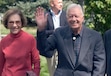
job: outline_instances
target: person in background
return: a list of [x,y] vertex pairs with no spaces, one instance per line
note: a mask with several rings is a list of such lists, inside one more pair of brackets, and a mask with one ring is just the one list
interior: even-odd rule
[[104,76],[105,72],[105,68],[106,62],[105,52],[103,40],[101,34],[96,31],[88,28],[83,24],[84,20],[84,14],[82,8],[79,4],[73,4],[75,3],[71,4],[67,7],[66,15],[67,19],[67,20],[69,24],[68,26],[61,27],[56,29],[54,33],[50,36],[47,38],[46,32],[44,28],[47,25],[45,25],[47,17],[47,15],[44,15],[44,10],[42,9],[38,9],[42,11],[41,12],[37,12],[36,15],[37,22],[38,26],[37,38],[38,46],[41,52],[41,54],[47,57],[52,57],[54,53],[54,49],[57,49],[58,53],[58,64],[56,69],[54,73],[54,76]]
[[10,33],[6,36],[0,41],[0,76],[26,76],[27,71],[32,71],[37,75],[35,76],[39,76],[40,70],[40,63],[39,52],[36,48],[36,39],[31,35],[23,31],[22,28],[23,27],[25,26],[27,22],[26,19],[22,13],[19,9],[9,9],[5,14],[3,18],[3,22],[4,26],[5,27],[10,30]]
[[[63,0],[49,0],[50,9],[47,11],[48,17],[47,16],[47,21],[45,29],[47,36],[48,37],[52,34],[54,34],[52,33],[56,30],[55,29],[61,26],[66,26],[64,25],[68,24],[66,18],[66,12],[62,10],[63,6]],[[53,76],[53,74],[57,65],[58,61],[58,54],[56,50],[55,51],[55,52],[52,58],[46,58],[48,66],[48,68],[50,76]],[[37,8],[37,11],[35,12],[39,12],[39,10],[38,9],[41,7]],[[40,53],[41,55],[41,52],[39,49]],[[39,48],[38,46],[37,48]]]
[[106,54],[106,72],[107,76],[111,76],[111,65],[110,67],[111,59],[111,29],[107,30],[104,34],[103,39],[104,37],[104,42]]

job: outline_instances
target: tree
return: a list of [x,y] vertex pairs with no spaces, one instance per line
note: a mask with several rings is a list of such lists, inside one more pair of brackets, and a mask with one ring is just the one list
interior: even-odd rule
[[35,21],[34,14],[35,12],[37,7],[40,6],[44,7],[44,8],[48,9],[49,5],[48,7],[48,3],[47,0],[37,0],[36,2],[26,1],[28,2],[23,1],[19,1],[17,2],[11,6],[6,6],[9,8],[7,9],[12,8],[19,8],[24,14],[27,18],[29,26],[30,25],[36,25],[34,19]]
[[11,6],[12,5],[17,1],[15,0],[0,0],[0,12],[3,13],[7,10],[7,5]]
[[105,31],[111,28],[111,20],[110,22],[111,16],[111,1],[109,0],[89,0],[85,1],[85,11],[86,23],[89,23],[88,26],[91,27],[96,30],[103,34]]
[[84,0],[78,0],[78,2],[83,8],[84,4]]

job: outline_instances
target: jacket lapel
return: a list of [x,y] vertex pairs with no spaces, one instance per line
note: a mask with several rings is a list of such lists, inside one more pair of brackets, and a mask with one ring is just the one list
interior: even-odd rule
[[69,60],[70,64],[72,64],[73,69],[74,67],[74,61],[75,57],[74,59],[73,45],[72,37],[70,28],[67,28],[69,29],[65,32],[63,33],[65,33],[64,38],[64,42],[66,49],[66,55],[68,55],[68,58],[67,59]]
[[80,51],[79,56],[78,62],[77,63],[75,67],[76,70],[77,67],[81,62],[86,55],[87,52],[90,46],[90,38],[88,37],[90,37],[88,33],[90,32],[88,32],[86,27],[84,27],[83,34],[82,38]]
[[64,11],[63,10],[60,16],[60,26],[64,26],[67,25],[65,21],[66,21],[66,16],[65,18],[66,15]]
[[48,23],[48,27],[50,24],[50,28],[54,29],[54,26],[52,16],[51,12],[49,12],[48,17],[48,21],[47,19]]

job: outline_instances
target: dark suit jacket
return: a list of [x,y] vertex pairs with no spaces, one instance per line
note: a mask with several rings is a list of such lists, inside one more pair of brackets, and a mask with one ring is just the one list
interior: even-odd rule
[[111,29],[107,31],[106,31],[104,35],[104,41],[106,54],[106,60],[107,58],[106,62],[107,60],[106,69],[106,74],[107,72],[108,76],[111,76]]
[[[39,32],[38,33],[37,42],[38,40],[38,49],[40,50],[41,54],[47,57],[52,57],[53,53],[54,53],[54,49],[57,49],[58,51],[58,65],[56,70],[54,74],[54,76],[104,76],[105,70],[105,52],[103,42],[101,35],[97,32],[93,30],[91,30],[85,27],[83,27],[83,34],[79,56],[79,58],[77,63],[78,64],[74,66],[74,62],[73,62],[75,58],[74,57],[73,52],[74,54],[73,50],[72,37],[71,30],[69,26],[64,26],[66,27],[61,27],[57,29],[54,33],[54,34],[51,35],[47,38],[46,36],[46,35],[45,31]],[[48,39],[46,41],[46,38]]]
[[[50,10],[46,13],[48,13],[48,17],[46,29],[47,36],[51,35],[54,31],[54,26],[52,16],[52,12],[51,14]],[[66,13],[66,12],[62,10],[62,12],[60,16],[60,26],[64,26],[68,24],[67,22]]]

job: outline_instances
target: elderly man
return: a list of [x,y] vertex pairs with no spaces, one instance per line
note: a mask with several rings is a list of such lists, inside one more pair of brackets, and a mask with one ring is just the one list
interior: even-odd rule
[[[44,30],[45,25],[47,17],[47,15],[42,15],[44,11],[44,10],[39,8],[40,11],[41,9],[41,12],[37,12],[36,15],[36,19],[38,19],[37,23],[38,25],[38,29],[37,38],[39,50],[41,51],[41,54],[49,58],[53,56],[54,52],[54,51],[52,50],[57,49],[58,53],[58,64],[54,74],[54,76],[104,76],[105,70],[105,64],[106,60],[105,55],[105,51],[103,41],[101,36],[98,32],[85,27],[83,24],[84,20],[84,14],[80,5],[78,4],[70,4],[67,9],[66,14],[67,20],[69,24],[68,26],[62,27],[59,28],[55,30],[55,31],[52,35],[47,38],[46,36],[46,32]],[[41,16],[39,15],[40,13],[41,15]]]

